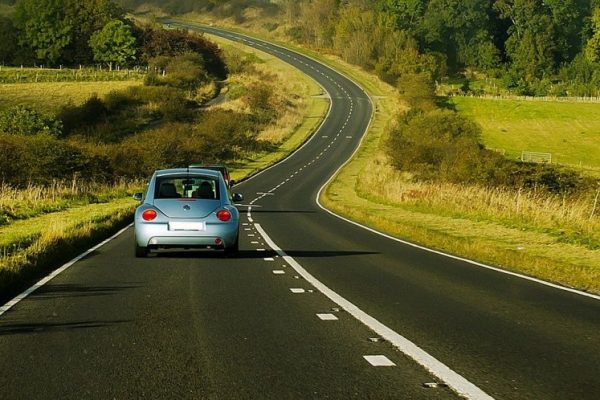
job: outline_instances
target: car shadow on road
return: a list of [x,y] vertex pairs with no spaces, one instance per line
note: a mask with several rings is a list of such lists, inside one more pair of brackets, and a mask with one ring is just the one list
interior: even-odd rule
[[[268,213],[279,214],[313,214],[317,213],[317,211],[305,210],[272,210],[262,209],[258,208],[260,209],[254,209],[252,210],[252,214]],[[241,215],[242,214],[246,214],[248,210],[240,210]]]
[[[319,258],[342,257],[364,255],[369,255],[380,254],[376,252],[360,251],[330,251],[308,250],[285,250],[285,255],[295,258]],[[240,250],[236,258],[262,258],[278,256],[278,253],[272,250],[261,251],[251,250]]]
[[78,297],[83,297],[104,296],[113,295],[124,290],[135,289],[141,287],[141,285],[128,284],[115,286],[93,286],[77,284],[48,284],[43,286],[33,293],[29,298],[33,300],[39,300],[55,298]]
[[87,321],[65,322],[47,322],[25,323],[17,323],[0,325],[0,337],[3,336],[25,334],[32,334],[45,333],[62,332],[74,330],[106,327],[131,322],[131,320],[106,320],[104,321]]
[[[276,251],[267,249],[263,251],[242,249],[234,256],[225,256],[222,251],[190,250],[161,250],[157,252],[153,252],[150,257],[163,258],[201,259],[260,259],[280,256]],[[360,251],[330,251],[308,250],[286,250],[286,255],[297,258],[319,258],[342,257],[365,255],[372,255],[379,254],[378,252]]]

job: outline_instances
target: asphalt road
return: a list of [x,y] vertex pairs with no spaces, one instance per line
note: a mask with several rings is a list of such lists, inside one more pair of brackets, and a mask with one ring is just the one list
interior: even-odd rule
[[[351,81],[312,60],[251,38],[244,41],[283,58],[319,81],[333,99],[330,114],[318,133],[299,151],[284,162],[235,187],[253,205],[244,209],[240,258],[226,259],[214,254],[170,252],[143,259],[133,258],[133,236],[131,228],[71,267],[0,317],[0,399],[82,398],[309,399],[430,399],[459,397],[448,387],[423,384],[441,382],[443,377],[435,376],[387,341],[370,339],[382,337],[356,318],[373,326],[373,319],[393,333],[412,342],[430,358],[422,362],[428,365],[444,364],[451,383],[457,376],[473,386],[472,398],[523,399],[600,399],[600,301],[501,273],[396,242],[343,221],[320,209],[314,200],[320,187],[357,146],[372,112],[368,97]],[[395,366],[373,366],[363,356],[383,356]],[[327,314],[336,320],[323,320],[316,314]],[[343,298],[337,304],[330,290]],[[212,33],[238,37],[209,28]]]

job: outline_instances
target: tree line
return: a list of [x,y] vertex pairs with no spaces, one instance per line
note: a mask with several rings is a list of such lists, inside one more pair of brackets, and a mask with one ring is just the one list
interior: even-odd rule
[[182,13],[190,11],[211,12],[218,16],[232,16],[242,21],[246,7],[260,8],[267,15],[277,15],[280,23],[272,25],[272,29],[283,27],[289,37],[305,44],[335,52],[350,62],[376,72],[382,79],[395,84],[403,74],[426,73],[434,80],[466,72],[484,74],[489,77],[501,79],[501,84],[519,94],[534,95],[596,95],[600,84],[600,0],[277,0],[231,0],[227,1],[205,0],[120,0],[125,7],[132,7],[144,3],[153,2],[170,13]]
[[161,56],[170,57],[188,52],[199,54],[202,59],[201,65],[206,74],[218,79],[224,79],[226,75],[226,67],[217,45],[198,35],[192,35],[179,31],[167,31],[149,25],[140,27],[126,17],[125,9],[112,0],[16,0],[14,14],[0,17],[0,62],[6,65],[25,65],[66,66],[89,65],[96,63],[105,64],[110,68],[114,66],[147,65],[155,58]]

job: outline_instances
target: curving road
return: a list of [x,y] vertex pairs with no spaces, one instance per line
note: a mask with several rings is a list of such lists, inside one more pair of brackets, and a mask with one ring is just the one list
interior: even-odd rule
[[[322,126],[306,145],[287,160],[236,187],[251,204],[245,208],[241,256],[235,260],[194,253],[164,253],[143,260],[133,258],[133,235],[130,228],[68,269],[0,316],[0,399],[72,398],[311,399],[421,399],[458,398],[456,392],[473,399],[596,399],[600,397],[600,301],[393,241],[333,216],[316,205],[317,191],[355,150],[369,122],[373,107],[364,92],[353,82],[313,60],[274,45],[210,27],[179,25],[241,41],[282,58],[317,80],[331,96],[331,110]],[[375,366],[379,362],[395,364],[391,366]]]

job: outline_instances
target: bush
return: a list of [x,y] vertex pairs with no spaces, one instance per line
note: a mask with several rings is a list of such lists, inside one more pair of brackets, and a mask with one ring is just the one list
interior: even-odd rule
[[436,108],[436,101],[435,86],[433,82],[427,74],[405,74],[398,81],[399,90],[403,97],[410,107],[411,109],[428,111]]
[[216,79],[223,80],[227,78],[227,67],[223,58],[222,52],[216,44],[208,40],[199,34],[190,33],[184,30],[167,30],[148,25],[141,27],[137,27],[136,36],[140,45],[140,58],[143,63],[148,63],[153,59],[160,56],[173,57],[182,55],[188,53],[196,53],[202,58],[202,64],[209,75]]
[[245,97],[245,101],[249,107],[255,121],[259,124],[266,124],[276,118],[276,110],[272,103],[273,93],[272,87],[263,83],[256,83],[249,87]]
[[16,185],[24,185],[30,182],[38,184],[44,184],[56,180],[71,178],[75,173],[90,176],[90,168],[99,162],[83,152],[76,147],[49,135],[40,134],[33,136],[14,135],[8,136],[0,136],[0,152],[7,155],[0,160],[1,179],[5,182]]
[[185,53],[185,54],[167,58],[163,56],[150,60],[150,68],[164,73],[164,75],[155,73],[149,74],[144,83],[149,86],[159,86],[164,85],[184,90],[188,92],[190,96],[194,96],[198,87],[209,82],[211,82],[203,64],[203,60],[200,55],[193,53]]
[[0,113],[0,132],[13,135],[30,135],[45,134],[59,136],[62,132],[62,122],[53,117],[42,114],[30,107],[20,105]]
[[429,112],[416,111],[406,114],[395,130],[391,132],[388,142],[388,154],[394,166],[398,169],[412,172],[425,179],[446,180],[457,182],[473,181],[477,179],[481,172],[479,154],[481,150],[479,143],[480,129],[476,124],[454,112],[446,110],[434,110]]

